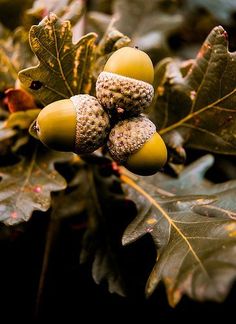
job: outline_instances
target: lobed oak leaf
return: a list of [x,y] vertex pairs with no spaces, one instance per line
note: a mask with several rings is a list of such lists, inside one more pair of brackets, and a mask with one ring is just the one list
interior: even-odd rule
[[160,133],[165,139],[168,135],[169,139],[172,133],[178,132],[182,138],[186,146],[223,154],[236,154],[236,138],[235,134],[236,124],[236,54],[228,51],[228,45],[227,34],[223,27],[219,26],[213,29],[202,46],[198,54],[194,63],[190,65],[187,73],[183,75],[181,70],[182,64],[176,60],[172,60],[165,64],[166,71],[163,78],[163,69],[156,69],[161,72],[162,78],[156,89],[156,96],[150,116],[157,125]]
[[160,281],[164,281],[170,305],[175,306],[185,294],[194,299],[201,301],[209,300],[222,301],[227,295],[236,277],[236,212],[235,203],[236,184],[235,180],[219,184],[212,184],[204,179],[204,173],[212,162],[212,158],[208,156],[196,162],[191,166],[176,179],[167,178],[160,177],[158,183],[158,177],[149,183],[140,177],[133,180],[123,173],[121,180],[125,183],[124,187],[127,193],[127,197],[135,202],[138,214],[125,231],[123,237],[123,244],[131,243],[147,233],[151,235],[157,250],[156,262],[146,284],[146,295],[150,296]]
[[0,221],[1,221],[8,225],[14,225],[24,221],[28,221],[34,210],[46,211],[49,209],[51,202],[51,192],[66,189],[66,180],[55,170],[55,163],[68,159],[71,155],[59,153],[36,147],[32,154],[24,157],[15,165],[0,168],[0,174],[1,178],[0,185]]
[[80,93],[89,93],[92,85],[92,75],[91,70],[94,57],[96,34],[90,33],[84,36],[75,44],[72,43],[72,36],[71,25],[69,21],[61,21],[56,15],[51,13],[40,22],[39,25],[32,26],[30,30],[30,43],[32,49],[40,62],[37,66],[28,68],[20,71],[19,78],[25,88],[29,90],[39,102],[45,105],[57,100],[69,98]]

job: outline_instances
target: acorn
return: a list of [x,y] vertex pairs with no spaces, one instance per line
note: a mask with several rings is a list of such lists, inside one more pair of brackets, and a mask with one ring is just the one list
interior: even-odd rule
[[79,154],[86,154],[91,153],[103,145],[110,129],[110,123],[108,114],[104,110],[95,97],[83,94],[73,96],[69,99],[58,100],[48,105],[40,111],[36,121],[36,129],[38,137],[43,144],[52,149],[59,151],[70,151]]
[[125,118],[138,115],[143,112],[146,108],[150,106],[154,93],[154,89],[152,85],[154,77],[154,70],[152,62],[149,56],[144,52],[136,48],[128,47],[123,47],[112,54],[106,63],[103,71],[99,75],[96,84],[96,96],[103,107],[112,115],[117,115]]
[[156,127],[146,116],[141,115],[139,116],[128,119],[118,122],[112,130],[111,130],[107,144],[111,157],[116,161],[123,165],[132,172],[141,175],[152,175],[161,169],[165,164],[167,160],[167,151],[166,146],[162,138],[156,131]]

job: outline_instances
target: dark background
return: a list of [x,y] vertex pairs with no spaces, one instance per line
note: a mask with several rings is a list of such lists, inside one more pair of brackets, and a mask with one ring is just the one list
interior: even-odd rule
[[156,323],[171,323],[175,321],[183,323],[198,322],[204,322],[209,319],[211,323],[217,323],[223,320],[227,322],[234,322],[235,314],[236,286],[232,290],[225,302],[220,304],[212,302],[199,303],[184,297],[180,303],[174,309],[168,306],[164,286],[160,286],[149,299],[145,299],[144,294],[145,282],[155,260],[155,252],[151,239],[147,236],[126,247],[122,247],[126,281],[132,293],[125,297],[109,293],[105,282],[100,285],[95,284],[91,275],[91,263],[79,265],[79,253],[84,230],[77,227],[77,219],[63,222],[59,234],[54,242],[54,249],[50,255],[48,269],[43,294],[36,321],[35,316],[35,306],[37,289],[41,269],[48,219],[42,214],[37,214],[32,218],[23,234],[20,229],[16,229],[11,233],[12,239],[1,241],[0,248],[1,263],[0,272],[1,283],[0,296],[0,303],[1,323],[16,321],[26,323],[45,323],[49,321],[64,321],[68,323],[89,323],[93,321],[99,322],[128,321],[134,323],[143,320],[147,323],[152,320]]

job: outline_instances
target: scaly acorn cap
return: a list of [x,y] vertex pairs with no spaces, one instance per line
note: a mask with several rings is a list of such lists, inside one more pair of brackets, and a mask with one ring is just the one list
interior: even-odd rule
[[105,139],[107,136],[110,129],[110,123],[108,115],[95,97],[88,95],[77,95],[70,98],[76,109],[76,123],[75,146],[75,152],[79,154],[85,154],[93,152],[97,149],[104,144]]
[[109,139],[107,143],[108,148],[111,155],[114,160],[124,165],[128,159],[133,153],[137,151],[154,135],[156,131],[156,127],[146,116],[141,115],[137,117],[133,117],[129,119],[126,119],[117,123],[111,131],[109,135]]
[[42,109],[37,118],[36,123],[36,129],[39,139],[47,146],[52,149],[60,151],[71,151],[80,154],[87,154],[94,151],[103,145],[110,129],[109,117],[97,100],[96,98],[89,95],[82,94],[73,96],[69,99],[64,99],[53,102]]
[[104,71],[99,74],[96,84],[96,95],[101,105],[112,115],[117,115],[121,116],[124,115],[123,119],[124,118],[136,116],[143,112],[146,108],[150,106],[154,94],[154,90],[153,86],[149,83],[139,80],[114,73]]

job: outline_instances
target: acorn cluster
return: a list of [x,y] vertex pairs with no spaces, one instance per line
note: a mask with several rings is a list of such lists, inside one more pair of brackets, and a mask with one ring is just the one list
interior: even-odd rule
[[164,142],[157,132],[154,124],[144,115],[145,111],[150,105],[154,94],[153,84],[154,72],[152,62],[148,55],[142,51],[131,47],[123,47],[112,54],[106,63],[104,69],[98,77],[96,84],[96,97],[84,94],[75,95],[68,99],[59,100],[48,105],[41,110],[36,121],[36,128],[39,140],[50,148],[59,151],[71,151],[81,155],[91,153],[106,144],[112,158],[134,173],[142,175],[150,175],[156,173],[167,161],[167,150]]

